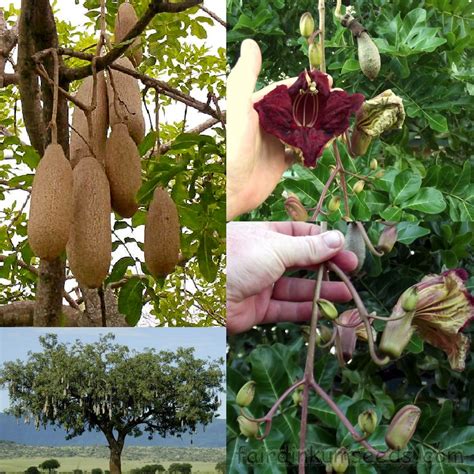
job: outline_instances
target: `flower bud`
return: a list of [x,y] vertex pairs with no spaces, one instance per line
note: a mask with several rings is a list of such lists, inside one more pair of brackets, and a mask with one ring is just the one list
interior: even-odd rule
[[[408,344],[414,332],[414,328],[412,327],[412,323],[414,315],[414,311],[404,313],[406,317],[392,321],[388,317],[388,321],[384,329],[379,347],[380,351],[394,359],[398,358]],[[404,311],[400,306],[399,310],[392,313],[392,317],[397,318],[403,315]]]
[[235,401],[241,407],[246,407],[250,405],[254,399],[256,382],[254,381],[249,381],[242,386],[237,394]]
[[393,248],[397,240],[398,234],[396,225],[390,225],[386,226],[380,235],[379,240],[377,246],[377,250],[384,252],[385,254],[390,253]]
[[358,180],[353,187],[353,190],[355,194],[358,194],[363,191],[365,184],[364,180]]
[[362,32],[357,39],[358,45],[358,55],[360,68],[365,76],[370,80],[374,80],[378,75],[380,70],[381,64],[380,54],[377,47],[367,32]]
[[335,212],[340,209],[341,198],[338,196],[333,196],[330,201],[328,205],[328,210],[331,212]]
[[369,435],[373,433],[376,429],[378,420],[377,415],[374,410],[369,409],[361,413],[358,418],[358,423],[360,427],[364,433]]
[[404,310],[408,312],[414,311],[416,309],[417,303],[419,298],[417,290],[415,287],[410,287],[402,294],[401,299],[401,305],[403,309]]
[[421,414],[420,408],[414,405],[407,405],[398,411],[392,420],[387,430],[385,437],[386,444],[393,450],[400,450],[406,447],[413,436]]
[[322,54],[321,47],[319,43],[311,43],[308,48],[308,56],[310,64],[313,69],[317,69],[320,65],[322,61]]
[[383,177],[385,172],[384,170],[381,170],[375,174],[375,177],[380,179],[381,178]]
[[311,13],[307,12],[305,12],[301,17],[299,27],[301,36],[308,38],[313,34],[315,27],[315,23]]
[[333,454],[331,464],[334,472],[339,473],[345,473],[349,466],[349,458],[348,453],[346,448],[340,448]]
[[259,429],[259,425],[256,421],[250,420],[245,417],[241,415],[237,417],[237,421],[239,425],[240,431],[242,435],[248,438],[253,438],[257,436],[258,434]]
[[376,159],[375,158],[370,161],[370,169],[374,171],[375,170],[378,168],[378,163]]
[[329,327],[322,325],[321,325],[318,330],[319,332],[320,342],[325,343],[329,342],[332,338],[333,332]]
[[355,223],[348,223],[348,229],[345,236],[345,242],[344,249],[353,252],[356,256],[358,260],[358,264],[353,273],[358,273],[362,268],[364,264],[366,256],[366,245],[362,234],[358,227]]
[[317,304],[321,314],[321,316],[327,319],[331,320],[335,320],[338,316],[338,312],[334,304],[331,302],[325,299],[319,299]]
[[355,126],[351,136],[351,151],[354,156],[361,156],[365,155],[372,140],[372,137],[368,135],[356,126]]
[[308,213],[297,196],[292,194],[286,199],[286,200],[284,205],[288,215],[294,221],[300,221],[305,222],[309,219]]
[[304,387],[303,386],[299,386],[296,390],[293,391],[292,398],[293,402],[295,406],[301,406],[301,405],[303,401],[303,391]]

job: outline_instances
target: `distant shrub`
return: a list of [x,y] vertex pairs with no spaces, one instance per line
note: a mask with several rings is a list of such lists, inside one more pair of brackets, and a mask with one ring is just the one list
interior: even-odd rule
[[40,470],[35,466],[30,466],[25,470],[25,474],[40,474]]
[[91,474],[103,474],[103,472],[101,468],[94,468],[91,470]]
[[76,469],[72,471],[72,474],[83,474],[83,471],[80,469]]

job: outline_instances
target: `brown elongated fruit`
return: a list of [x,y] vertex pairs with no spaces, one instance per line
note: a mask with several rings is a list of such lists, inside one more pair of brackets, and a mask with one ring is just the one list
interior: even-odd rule
[[108,273],[110,264],[112,247],[111,240],[110,215],[111,208],[109,184],[105,173],[99,162],[92,157],[84,157],[73,170],[73,196],[74,204],[73,221],[69,240],[67,246],[67,255],[72,272],[79,283],[90,288],[99,288]]
[[50,144],[46,149],[44,155],[40,161],[33,181],[28,224],[28,237],[30,246],[35,255],[46,260],[52,260],[59,256],[65,249],[70,233],[73,210],[72,192],[73,188],[73,172],[61,146],[57,144]]
[[378,76],[381,66],[381,61],[380,54],[377,47],[367,32],[362,32],[357,39],[359,64],[364,75],[372,81]]
[[[134,26],[138,20],[138,17],[132,4],[125,2],[119,6],[115,22],[115,42],[120,43]],[[128,58],[133,62],[136,67],[138,67],[142,61],[143,55],[140,38],[137,36],[125,53]]]
[[130,136],[126,124],[117,124],[112,129],[112,131],[106,142],[105,168],[110,187],[112,209],[123,217],[128,218],[133,216],[138,208],[136,200],[136,195],[141,185],[141,167],[140,156],[136,145]]
[[157,277],[161,277],[165,276],[173,271],[179,260],[180,232],[179,218],[176,205],[166,191],[161,188],[156,188],[154,194],[148,213],[145,227],[144,244],[144,254],[147,267],[151,274]]
[[[104,73],[102,71],[97,74],[97,100],[96,107],[92,113],[93,133],[93,138],[91,143],[90,141],[87,121],[84,111],[75,106],[72,117],[72,128],[70,144],[70,157],[72,168],[76,166],[80,159],[87,156],[91,156],[91,152],[87,144],[84,140],[85,139],[90,143],[94,151],[98,160],[103,164],[105,151],[105,145],[109,121],[107,91]],[[93,79],[91,75],[84,80],[76,94],[76,98],[87,105],[91,104],[93,89]]]
[[[129,75],[116,70],[110,69],[115,89],[114,91],[109,77],[108,86],[109,110],[110,125],[113,126],[119,123],[126,123],[131,137],[138,144],[143,140],[145,132],[145,123],[142,108],[140,89],[137,79]],[[130,69],[134,69],[130,59],[123,57],[117,60],[113,63]],[[115,91],[117,96],[115,98]]]

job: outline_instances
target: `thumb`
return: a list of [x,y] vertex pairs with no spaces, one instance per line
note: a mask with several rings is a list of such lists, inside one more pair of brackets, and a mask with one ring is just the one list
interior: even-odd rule
[[344,237],[342,233],[338,231],[329,231],[317,235],[305,236],[281,236],[281,238],[275,240],[274,251],[284,266],[285,268],[296,267],[305,267],[310,266],[324,262],[332,258],[343,249],[344,241]]
[[243,98],[250,97],[254,91],[260,70],[262,61],[260,49],[258,45],[254,40],[246,39],[241,43],[240,55],[239,59],[235,66],[229,75],[227,85],[228,91],[232,94],[233,91],[238,92],[240,101]]

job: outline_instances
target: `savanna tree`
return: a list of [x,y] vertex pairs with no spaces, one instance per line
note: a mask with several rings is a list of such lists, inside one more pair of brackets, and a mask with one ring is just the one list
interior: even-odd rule
[[49,459],[51,460],[47,460],[40,464],[39,467],[44,470],[48,470],[48,471],[50,474],[56,469],[60,467],[60,463],[55,459]]
[[139,352],[113,342],[114,337],[111,333],[103,337],[95,344],[84,344],[77,340],[74,344],[59,343],[57,335],[51,334],[39,338],[43,351],[30,354],[27,360],[6,362],[0,372],[0,384],[8,388],[10,403],[8,414],[34,422],[37,429],[51,425],[61,427],[67,431],[67,440],[79,436],[87,430],[102,432],[106,438],[110,452],[110,474],[121,474],[121,455],[127,436],[137,437],[147,433],[149,440],[155,436],[178,435],[195,432],[199,425],[205,425],[211,422],[220,403],[219,396],[223,375],[220,365],[222,361],[197,359],[190,348],[180,348],[174,352],[149,349]]
[[[199,325],[223,324],[224,283],[218,269],[223,260],[224,242],[224,119],[219,103],[225,92],[222,74],[225,68],[224,47],[208,40],[209,31],[224,31],[221,18],[202,4],[204,0],[135,0],[131,3],[138,17],[121,43],[113,37],[119,2],[108,0],[71,1],[67,7],[45,0],[22,0],[20,10],[13,3],[3,2],[0,9],[0,132],[0,198],[7,201],[1,206],[0,269],[0,325],[56,326],[61,325],[135,325],[144,313],[156,318],[158,324],[180,325],[184,322]],[[34,174],[47,146],[57,139],[67,159],[70,154],[70,136],[74,135],[72,109],[86,112],[96,104],[85,103],[75,96],[79,88],[96,73],[110,78],[133,39],[142,45],[143,57],[132,66],[120,71],[137,82],[143,104],[141,110],[145,119],[144,135],[136,140],[140,157],[142,186],[136,195],[138,207],[130,221],[112,213],[112,265],[101,290],[89,290],[76,282],[63,255],[50,261],[35,256],[26,237],[27,217]],[[147,209],[156,187],[164,188],[177,205],[181,225],[180,260],[174,271],[165,278],[152,276],[141,255]],[[75,25],[66,18],[71,12],[84,17],[84,25]]]

